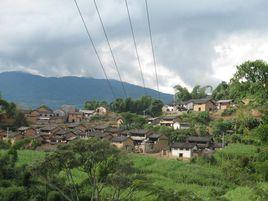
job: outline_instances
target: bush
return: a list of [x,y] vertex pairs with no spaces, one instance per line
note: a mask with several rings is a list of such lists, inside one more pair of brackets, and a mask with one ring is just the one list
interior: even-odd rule
[[13,147],[16,149],[23,149],[28,145],[29,145],[32,139],[30,138],[26,138],[24,139],[19,141],[15,143]]
[[222,113],[221,116],[229,116],[233,114],[235,111],[236,113],[236,109],[234,108],[229,108],[225,109]]
[[0,141],[0,149],[9,149],[10,148],[10,144],[9,143],[4,141]]
[[26,190],[22,187],[18,187],[14,186],[15,187],[1,188],[0,189],[0,200],[3,201],[28,201]]
[[50,191],[48,194],[47,201],[62,201],[61,195],[56,191]]
[[263,143],[267,143],[268,141],[268,124],[262,124],[260,125],[256,128],[254,132],[255,132],[255,133],[260,139]]

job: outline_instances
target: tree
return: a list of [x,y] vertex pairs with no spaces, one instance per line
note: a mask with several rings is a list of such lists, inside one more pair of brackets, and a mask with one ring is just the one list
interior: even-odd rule
[[91,101],[86,101],[84,107],[85,109],[92,110],[96,110],[97,108],[103,106],[101,107],[106,107],[106,108],[108,107],[108,103],[105,101],[99,101],[93,100]]
[[[72,201],[78,201],[83,199],[88,200],[106,200],[106,197],[110,200],[122,200],[119,198],[124,197],[124,200],[129,198],[142,182],[137,173],[133,167],[132,163],[126,161],[126,157],[120,150],[113,146],[107,141],[94,138],[86,140],[78,140],[71,143],[59,146],[58,150],[47,156],[37,164],[33,166],[32,171],[35,177],[46,186],[48,190],[52,190],[53,193],[49,193],[45,196],[53,200],[55,192],[57,192],[55,198],[60,196],[63,200]],[[84,176],[80,184],[75,181],[73,174],[74,170],[79,170],[80,174]],[[109,187],[113,193],[107,197],[107,194],[102,194],[103,188]],[[82,189],[89,189],[82,193]],[[59,175],[64,173],[64,177]]]
[[161,115],[162,113],[162,109],[163,105],[164,105],[162,101],[158,100],[153,100],[151,105],[150,112],[151,115],[156,117]]
[[182,101],[186,101],[190,99],[191,99],[191,95],[188,90],[187,88],[181,86],[181,85],[177,85],[173,88],[175,89],[175,93],[176,101],[180,102]]
[[268,141],[268,124],[262,124],[258,126],[255,131],[256,134],[260,139],[263,143],[267,143]]
[[15,116],[15,120],[13,124],[14,127],[17,128],[21,127],[22,126],[28,126],[28,123],[23,113],[19,111],[18,111]]
[[254,61],[249,61],[245,62],[237,67],[237,70],[234,76],[231,80],[230,85],[230,94],[232,97],[239,98],[243,98],[248,96],[253,98],[258,102],[263,103],[261,102],[267,101],[268,95],[268,64],[265,62],[261,60],[258,60]]
[[193,89],[191,93],[191,98],[194,99],[199,99],[207,97],[206,90],[208,88],[207,86],[203,87],[199,86],[201,85],[196,85]]
[[218,100],[225,99],[229,99],[229,85],[224,81],[223,81],[213,90],[212,97],[213,99]]

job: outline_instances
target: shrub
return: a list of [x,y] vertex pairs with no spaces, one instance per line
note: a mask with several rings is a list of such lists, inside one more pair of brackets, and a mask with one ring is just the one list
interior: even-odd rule
[[9,149],[10,148],[10,144],[9,143],[4,141],[0,141],[0,149]]
[[268,141],[268,124],[262,124],[260,125],[256,128],[255,133],[260,139],[263,143],[267,143]]
[[225,109],[222,113],[221,116],[229,116],[233,114],[235,111],[236,113],[236,109],[234,108],[229,108]]
[[15,187],[1,188],[0,189],[0,200],[3,201],[16,201],[14,200],[23,201],[28,201],[26,190],[22,187],[18,187],[14,186]]
[[50,191],[48,194],[47,201],[62,201],[60,194],[56,191]]

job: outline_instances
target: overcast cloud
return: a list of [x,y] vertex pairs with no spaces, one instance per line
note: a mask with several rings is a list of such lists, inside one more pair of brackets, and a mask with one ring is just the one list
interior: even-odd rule
[[[235,71],[235,66],[246,60],[257,59],[268,60],[268,0],[262,0],[183,0],[148,0],[150,12],[160,86],[160,90],[166,92],[173,92],[173,85],[180,84],[190,88],[197,84],[210,84],[215,85],[222,80],[228,81]],[[80,19],[73,0],[0,0],[0,72],[5,71],[19,70],[47,76],[63,76],[67,75],[88,76],[99,78],[104,77],[93,50],[88,41],[84,28]],[[124,0],[96,0],[115,54],[123,81],[141,85],[141,77],[139,72],[125,6]],[[144,0],[128,0],[140,54],[147,87],[156,88],[153,63],[146,16]],[[94,6],[93,0],[78,0],[90,31],[103,61],[110,79],[118,79]]]

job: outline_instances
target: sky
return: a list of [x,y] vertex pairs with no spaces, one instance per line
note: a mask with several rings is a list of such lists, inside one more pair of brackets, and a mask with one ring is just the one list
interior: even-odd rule
[[[228,81],[236,71],[236,66],[246,61],[259,59],[268,60],[268,0],[262,0],[180,0],[148,0],[151,23],[153,43],[155,52],[160,91],[174,93],[173,87],[178,84],[190,89],[197,84],[215,86],[222,81]],[[0,72],[9,71],[23,71],[45,76],[82,76],[100,78],[105,78],[89,41],[73,0],[0,0]],[[122,77],[123,81],[143,86],[134,47],[124,0],[96,0]],[[146,87],[156,89],[156,82],[144,0],[128,0],[129,7],[144,75]],[[116,71],[92,0],[77,0],[87,24],[90,33],[94,41],[109,78],[118,80],[118,75]]]

